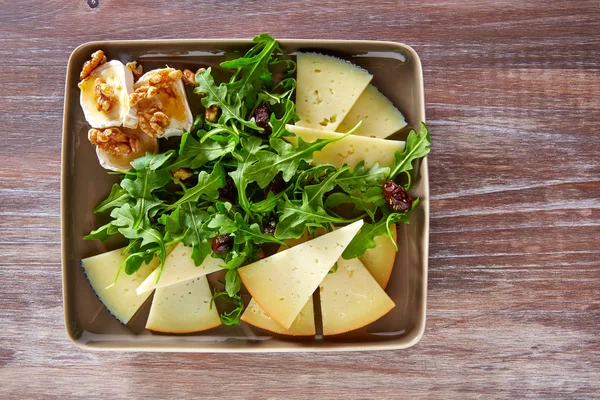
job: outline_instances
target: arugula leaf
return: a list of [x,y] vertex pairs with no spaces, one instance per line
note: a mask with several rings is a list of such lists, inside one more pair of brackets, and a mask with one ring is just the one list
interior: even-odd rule
[[285,243],[269,234],[261,232],[259,225],[257,223],[249,224],[245,221],[240,212],[234,214],[234,220],[224,214],[215,214],[207,225],[209,229],[217,230],[221,234],[233,234],[235,239],[235,243],[242,244],[240,243],[251,242],[255,244],[270,243],[277,243],[283,245]]
[[157,222],[165,226],[166,231],[172,234],[177,234],[182,232],[183,228],[182,211],[180,208],[177,208],[170,213],[164,213],[158,218]]
[[222,298],[227,303],[231,304],[235,307],[229,311],[225,311],[221,313],[220,317],[222,324],[230,326],[239,324],[241,315],[244,308],[244,302],[242,298],[239,293],[232,296],[228,295],[227,291],[218,292],[215,290],[214,294],[211,299],[210,307],[212,308],[215,298]]
[[[130,204],[126,204],[119,208],[114,209],[110,214],[113,219],[112,224],[118,227],[118,231],[126,238],[132,240],[141,239],[141,247],[155,243],[158,245],[158,255],[160,262],[161,272],[166,258],[166,249],[162,234],[157,229],[153,228],[147,219],[142,219],[140,226],[135,226],[135,222],[139,219],[139,215],[143,215],[143,211],[139,209],[142,203],[138,202],[133,208]],[[158,200],[149,200],[144,203],[146,207],[152,207],[162,203]]]
[[188,168],[197,169],[207,163],[232,152],[235,148],[235,143],[230,141],[225,146],[210,138],[206,138],[202,141],[197,141],[190,133],[185,133],[182,137],[178,157],[169,169],[174,170],[181,168]]
[[[365,251],[376,246],[374,239],[375,237],[385,235],[392,239],[393,237],[389,227],[394,223],[402,222],[408,224],[409,222],[409,213],[402,213],[396,212],[394,213],[388,213],[378,221],[373,223],[364,223],[363,226],[359,232],[352,240],[343,252],[342,257],[345,259],[350,259],[359,257],[363,255]],[[418,204],[418,198],[417,201],[413,202],[412,211]]]
[[364,161],[361,160],[355,167],[353,171],[347,170],[335,181],[346,193],[352,193],[355,191],[365,191],[369,186],[378,185],[389,175],[390,169],[386,167],[380,167],[378,163],[375,163],[368,171],[364,166]]
[[319,183],[315,185],[309,185],[303,188],[307,196],[309,206],[316,208],[321,207],[319,208],[324,208],[324,202],[323,200],[326,193],[334,189],[337,185],[337,177],[349,170],[349,166],[343,166],[341,169],[327,176]]
[[219,196],[218,189],[222,188],[226,184],[225,175],[225,171],[223,167],[220,163],[216,163],[211,174],[209,174],[205,171],[201,171],[198,176],[198,182],[196,186],[187,190],[180,199],[168,208],[171,209],[188,202],[196,202],[201,198],[209,200],[216,200]]
[[286,192],[281,192],[276,195],[273,194],[273,192],[269,192],[266,198],[259,202],[252,204],[252,209],[253,213],[259,213],[263,214],[272,212],[276,207],[279,201],[283,196]]
[[258,159],[257,163],[253,165],[251,169],[246,170],[245,175],[249,182],[256,181],[261,188],[263,188],[272,181],[279,172],[282,172],[283,179],[287,182],[291,179],[296,172],[302,161],[310,164],[314,152],[319,151],[329,144],[346,137],[346,135],[331,139],[319,139],[314,142],[305,142],[298,136],[298,143],[295,147],[282,139],[274,138],[270,138],[270,145],[277,153],[266,150],[257,151],[256,156]]
[[131,179],[129,174],[121,181],[121,185],[137,202],[133,209],[136,213],[131,228],[137,229],[148,218],[148,211],[162,203],[151,193],[155,190],[161,188],[170,181],[170,173],[165,169],[158,169],[173,155],[172,151],[161,154],[148,154],[135,160],[131,164],[135,170],[135,179]]
[[241,279],[236,269],[229,269],[225,276],[225,289],[227,293],[230,297],[234,297],[240,290],[241,286]]
[[119,207],[131,200],[129,193],[118,184],[113,184],[111,191],[108,197],[100,203],[94,208],[93,213],[97,213],[106,211],[112,208]]
[[290,200],[286,195],[278,207],[279,219],[275,232],[275,236],[280,239],[300,238],[304,231],[305,227],[314,227],[323,226],[326,224],[346,224],[355,221],[332,216],[327,213],[322,207],[312,207],[309,203],[308,194],[303,191],[302,201]]
[[84,240],[99,240],[103,242],[107,241],[110,237],[117,233],[118,233],[118,227],[115,226],[112,221],[96,229],[91,231],[88,235],[84,236]]
[[192,248],[191,258],[193,259],[195,265],[198,267],[211,252],[211,246],[209,241],[214,235],[204,227],[205,226],[210,217],[209,213],[196,207],[192,202],[188,202],[183,205],[184,213],[184,224],[187,228],[182,239],[183,244]]
[[[243,101],[248,108],[254,103],[258,92],[263,85],[272,86],[272,74],[269,70],[269,63],[274,50],[280,50],[276,41],[266,33],[257,36],[252,40],[257,44],[243,57],[228,61],[222,62],[219,66],[229,69],[238,69],[232,80],[227,86],[229,93],[233,93]],[[241,75],[241,79],[235,80]]]
[[272,128],[272,132],[270,136],[271,137],[275,138],[283,136],[290,136],[291,134],[286,128],[286,124],[300,120],[295,111],[296,107],[294,102],[288,99],[283,99],[284,112],[282,117],[278,119],[274,113],[271,114],[270,119],[270,124]]
[[222,83],[217,87],[211,74],[211,68],[209,67],[208,69],[198,72],[195,77],[198,87],[194,88],[194,92],[204,94],[204,96],[201,101],[204,107],[208,108],[213,105],[217,105],[221,110],[221,115],[219,119],[219,122],[224,124],[231,119],[241,120],[241,100],[236,97],[237,101],[233,104],[230,104],[227,100],[227,87],[225,83]]
[[246,191],[249,181],[246,179],[245,174],[249,167],[257,161],[256,153],[264,147],[260,138],[254,137],[241,138],[241,149],[231,155],[237,160],[237,168],[233,171],[229,173],[235,184],[238,192],[238,201],[243,210],[248,213],[252,212]]
[[418,134],[413,130],[410,131],[406,141],[405,149],[402,153],[398,152],[395,153],[395,161],[390,173],[388,179],[393,179],[401,173],[412,170],[412,162],[416,159],[424,157],[430,152],[430,135],[427,126],[424,122],[421,122],[421,129]]

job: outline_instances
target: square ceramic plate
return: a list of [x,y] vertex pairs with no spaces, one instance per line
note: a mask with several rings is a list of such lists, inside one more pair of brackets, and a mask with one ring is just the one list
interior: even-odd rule
[[[220,64],[230,52],[245,52],[252,44],[250,40],[166,40],[162,41],[114,41],[86,43],[75,50],[69,60],[66,81],[63,131],[61,204],[62,210],[62,257],[65,324],[70,339],[79,346],[94,350],[215,352],[314,351],[392,349],[407,348],[420,340],[425,327],[429,222],[429,193],[427,161],[416,162],[411,192],[422,199],[420,205],[411,215],[411,224],[400,226],[398,231],[399,251],[387,291],[397,306],[381,319],[362,329],[338,336],[322,337],[317,326],[317,337],[293,338],[269,333],[243,323],[237,326],[223,326],[209,331],[186,335],[160,335],[144,329],[150,305],[150,298],[126,327],[119,323],[101,304],[87,281],[80,264],[81,259],[120,247],[125,243],[112,239],[106,243],[82,240],[83,236],[107,221],[105,216],[92,215],[92,208],[109,193],[112,183],[119,181],[117,176],[108,174],[99,165],[93,148],[87,139],[88,127],[79,104],[79,73],[83,64],[95,50],[102,49],[109,59],[117,59],[125,63],[136,59],[147,70],[166,66],[194,69],[210,66],[217,72]],[[392,42],[358,41],[280,40],[285,52],[310,51],[339,56],[364,68],[374,75],[372,83],[400,109],[407,119],[408,127],[391,139],[405,139],[409,129],[419,129],[419,122],[425,119],[422,72],[418,56],[409,46]],[[198,96],[188,94],[194,114],[201,110]]]

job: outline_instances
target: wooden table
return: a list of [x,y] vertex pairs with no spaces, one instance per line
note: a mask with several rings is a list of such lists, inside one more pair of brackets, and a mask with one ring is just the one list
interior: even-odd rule
[[[168,7],[164,1],[122,1],[98,0],[48,1],[0,1],[0,114],[2,118],[0,157],[0,381],[0,398],[184,398],[193,397],[256,398],[545,397],[600,398],[600,1],[523,1],[378,2],[367,1],[249,2],[179,1]],[[64,79],[69,52],[84,41],[112,39],[249,37],[266,30],[276,37],[395,40],[412,45],[420,55],[424,69],[427,114],[433,141],[430,163],[432,213],[427,330],[421,342],[409,350],[365,353],[297,354],[141,354],[91,353],[77,349],[65,336],[62,314],[59,209],[61,131]]]

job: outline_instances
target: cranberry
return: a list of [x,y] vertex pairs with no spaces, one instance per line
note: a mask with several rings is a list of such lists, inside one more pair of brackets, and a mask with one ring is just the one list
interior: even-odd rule
[[235,202],[237,191],[235,184],[233,180],[230,176],[226,176],[226,184],[223,188],[219,188],[218,190],[219,192],[219,196],[223,199],[233,203]]
[[410,196],[400,185],[393,181],[385,181],[382,186],[382,193],[389,207],[395,211],[406,212],[411,209],[412,203],[412,199]]
[[256,125],[263,128],[262,135],[270,135],[272,131],[270,124],[269,126],[270,116],[271,112],[269,108],[265,103],[255,109],[253,115],[254,116]]
[[262,229],[262,232],[274,236],[277,225],[277,220],[273,219],[274,220],[271,220],[264,225]]
[[217,254],[224,254],[228,253],[233,249],[234,241],[233,236],[226,234],[220,235],[214,238],[211,245],[212,251]]
[[284,188],[284,181],[281,175],[277,174],[275,177],[264,189],[264,193],[265,197],[267,196],[269,192],[273,192],[275,195],[281,192]]

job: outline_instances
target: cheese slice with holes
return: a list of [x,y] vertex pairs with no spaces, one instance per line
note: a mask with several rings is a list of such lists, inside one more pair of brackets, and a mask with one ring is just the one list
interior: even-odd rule
[[159,260],[155,257],[149,264],[145,264],[135,273],[129,276],[122,270],[115,284],[113,285],[114,280],[121,264],[125,261],[127,254],[121,254],[124,249],[118,249],[81,260],[81,264],[89,282],[98,297],[112,315],[125,325],[129,321],[150,295],[150,292],[139,295],[136,293],[136,289],[152,272],[159,264]]
[[289,329],[292,324],[313,293],[352,239],[362,227],[363,221],[361,220],[334,231],[243,267],[238,270],[241,279],[248,291],[261,308],[282,327]]
[[298,53],[297,59],[296,113],[300,119],[297,125],[318,129],[334,131],[343,120],[372,79],[372,75],[347,61],[333,57],[314,53]]
[[390,226],[393,236],[393,241],[389,237],[384,235],[375,237],[374,240],[377,245],[373,248],[367,249],[363,255],[359,259],[383,289],[385,289],[389,281],[395,262],[397,252],[394,244],[397,240],[397,232],[396,225],[394,224]]
[[316,334],[314,318],[313,300],[311,296],[289,328],[287,329],[283,327],[273,320],[258,304],[258,303],[252,298],[240,319],[252,325],[265,330],[280,334],[295,336],[312,336]]
[[186,246],[182,243],[179,243],[166,258],[162,273],[159,280],[158,278],[160,270],[156,269],[136,289],[138,294],[150,292],[154,289],[165,287],[191,279],[203,276],[221,270],[220,265],[224,264],[223,260],[214,258],[208,255],[200,266],[196,266],[191,256],[192,248]]
[[369,85],[360,96],[357,101],[336,130],[339,132],[349,132],[358,122],[362,121],[362,125],[356,129],[353,133],[357,135],[379,138],[383,139],[404,128],[407,124],[403,115],[386,96],[381,93],[374,85]]
[[377,320],[390,311],[395,305],[394,303],[358,259],[346,260],[339,258],[337,271],[326,276],[320,285],[320,297],[323,331],[323,335],[336,335],[361,328]]
[[[344,138],[325,146],[322,150],[313,154],[313,165],[331,164],[339,169],[344,163],[354,167],[359,161],[364,160],[366,168],[370,168],[376,163],[383,167],[393,167],[395,152],[403,152],[405,147],[405,142],[400,141],[380,139],[354,135],[350,135]],[[286,125],[286,129],[296,135],[296,137],[288,137],[285,139],[296,146],[298,136],[306,142],[313,142],[319,139],[328,139],[337,138],[343,136],[341,133],[318,130],[302,127],[297,125]]]
[[219,314],[215,306],[210,304],[212,293],[206,277],[203,276],[156,290],[148,318],[146,328],[153,331],[167,333],[187,333],[211,329],[221,324]]

